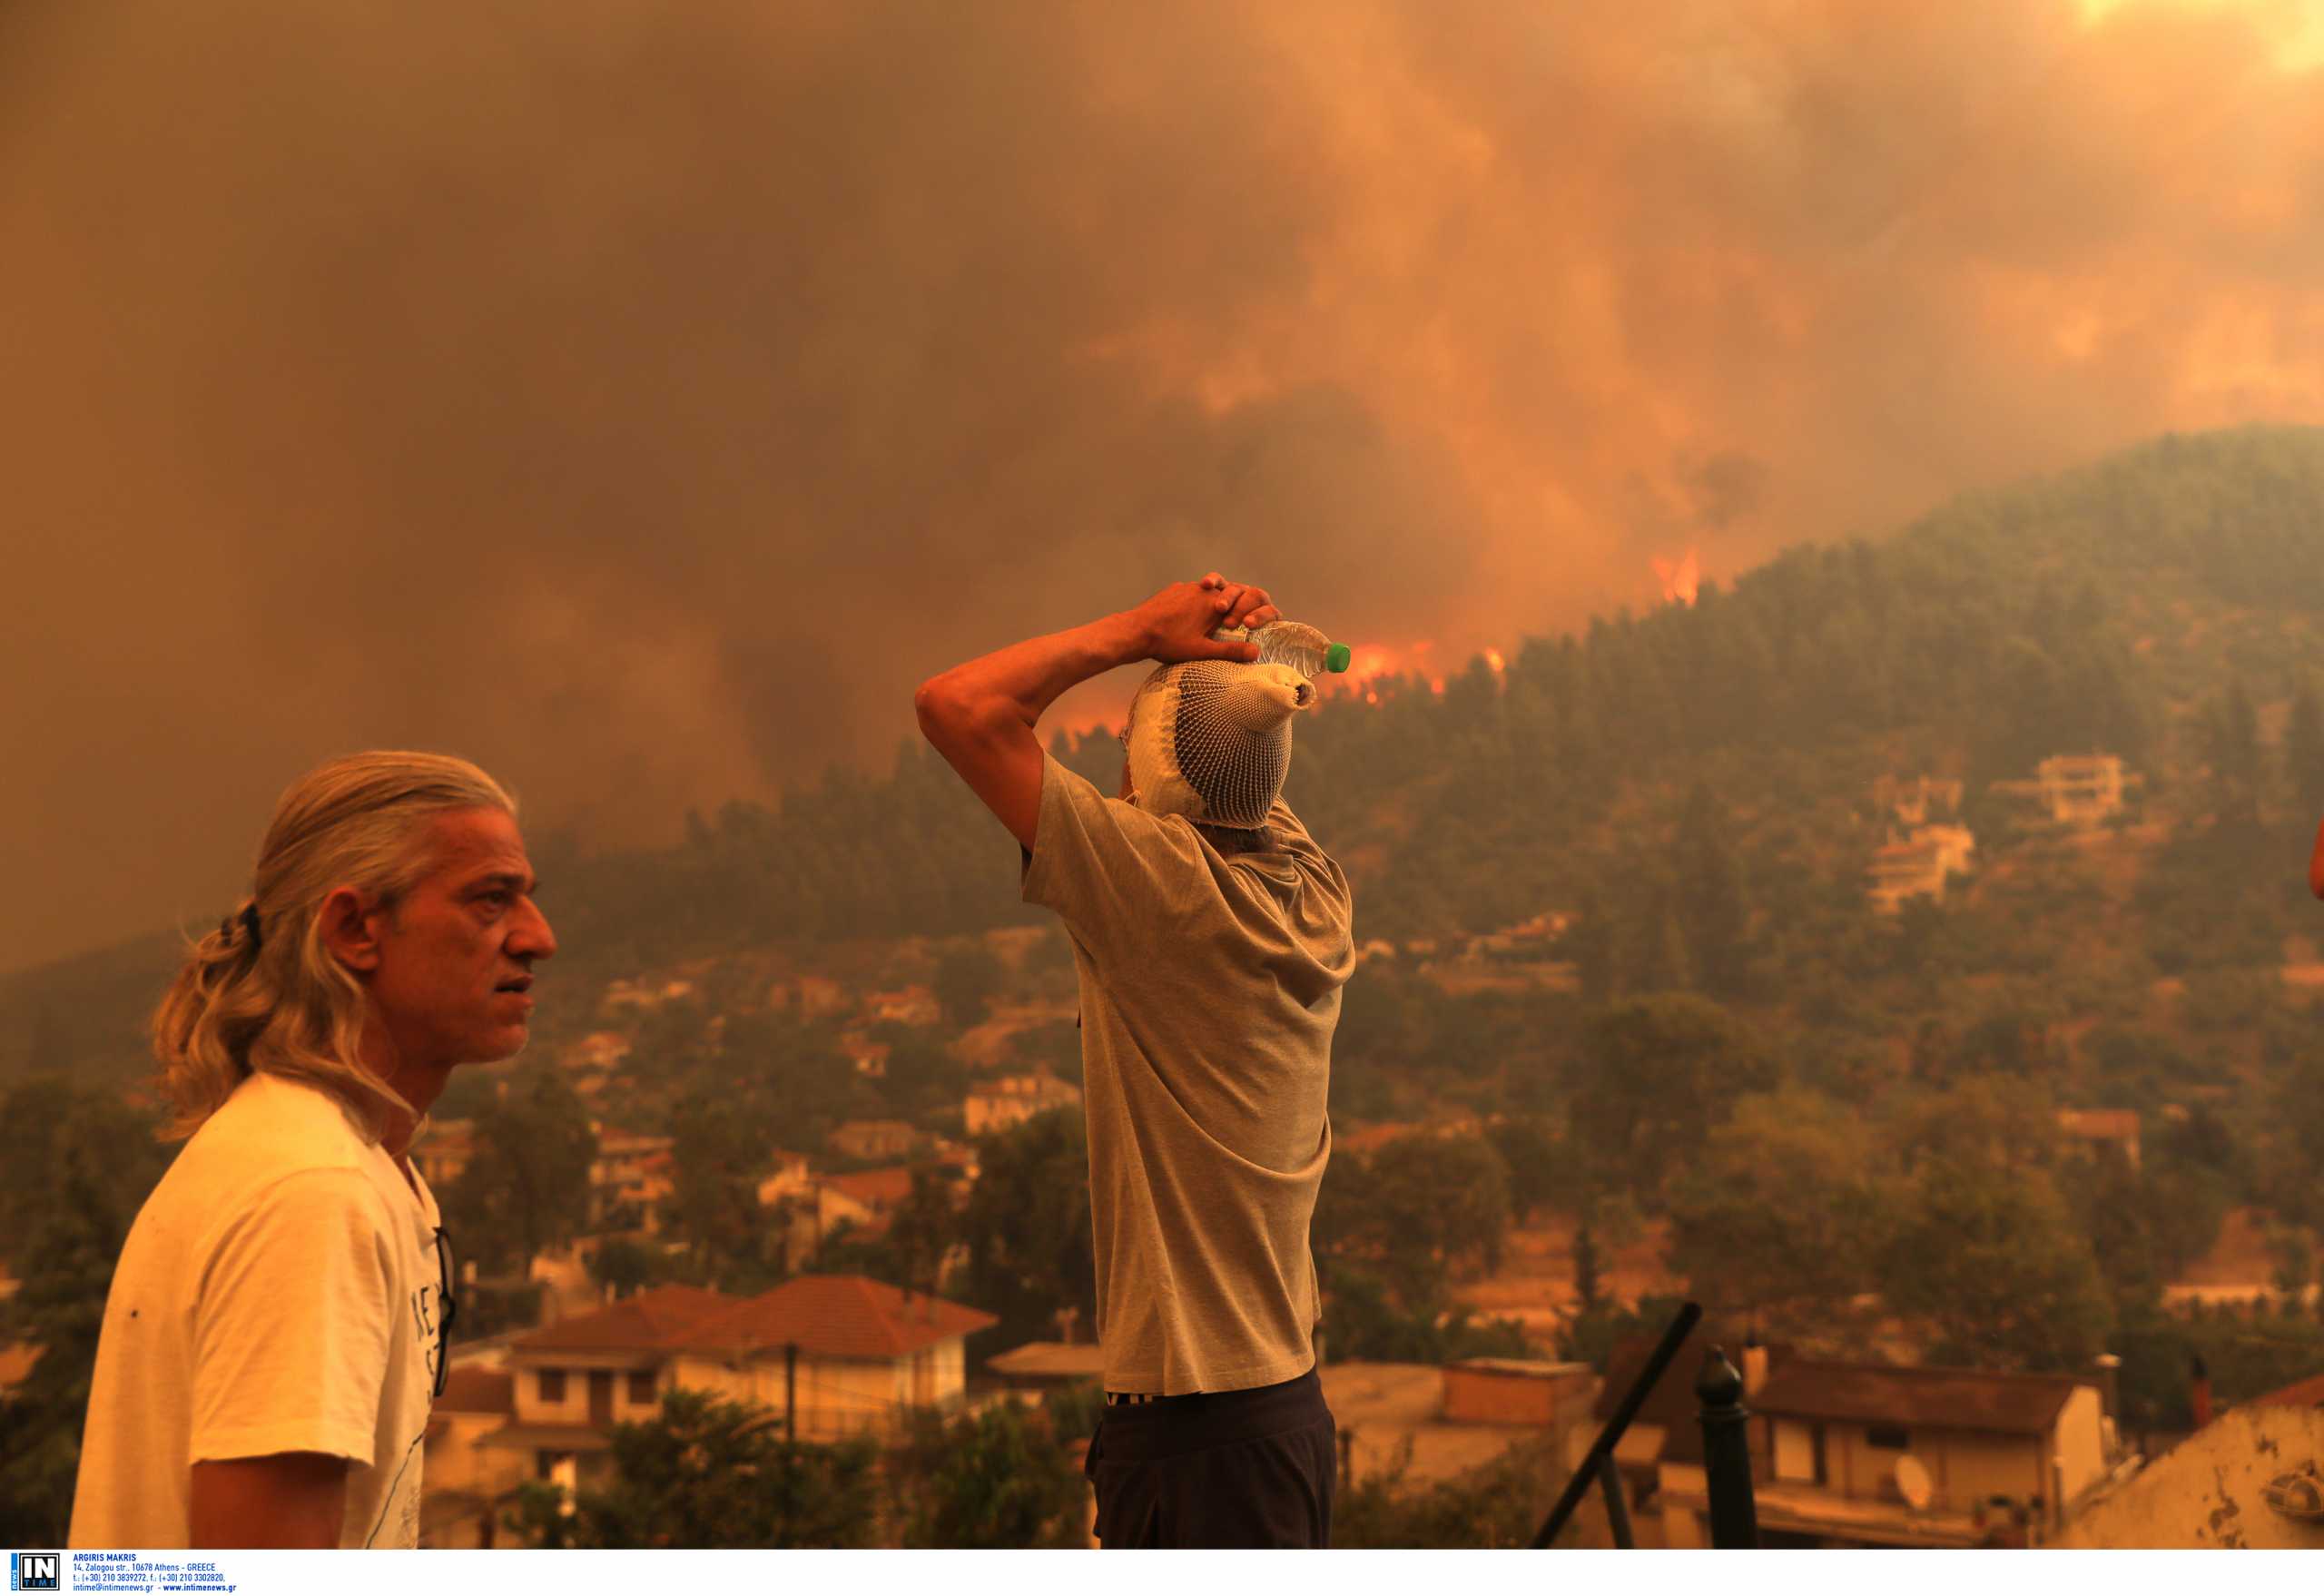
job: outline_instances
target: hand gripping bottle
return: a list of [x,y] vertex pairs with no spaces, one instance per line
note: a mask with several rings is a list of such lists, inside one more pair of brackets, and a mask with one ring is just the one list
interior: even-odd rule
[[1287,665],[1312,680],[1324,674],[1344,673],[1350,666],[1353,652],[1348,645],[1330,642],[1318,629],[1296,622],[1278,620],[1256,628],[1218,628],[1210,635],[1219,641],[1248,641],[1256,645],[1260,652],[1256,664],[1276,664]]

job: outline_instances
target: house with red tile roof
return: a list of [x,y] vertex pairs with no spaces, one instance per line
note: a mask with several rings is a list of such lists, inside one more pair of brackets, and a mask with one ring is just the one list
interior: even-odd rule
[[911,1166],[899,1165],[872,1169],[822,1177],[819,1184],[861,1206],[875,1217],[883,1219],[911,1194],[913,1172]]
[[739,1298],[692,1286],[665,1286],[519,1337],[507,1347],[513,1412],[481,1443],[525,1454],[534,1475],[586,1486],[602,1471],[614,1424],[652,1419],[666,1389],[694,1390],[765,1408],[771,1424],[791,1422],[798,1440],[818,1442],[889,1431],[916,1408],[956,1409],[965,1397],[965,1336],[999,1322],[991,1315],[921,1293],[908,1293],[861,1276],[802,1276],[755,1297]]
[[[1694,1331],[1639,1411],[1616,1453],[1644,1544],[1682,1548],[1708,1546],[1708,1483],[1695,1383],[1709,1345],[1728,1348],[1743,1379],[1761,1545],[1938,1548],[2051,1543],[2109,1483],[2120,1447],[2110,1438],[2100,1381],[2077,1375],[1863,1364],[1802,1355],[1787,1345],[1756,1345],[1731,1325]],[[1616,1348],[1599,1397],[1597,1417],[1608,1417],[1645,1365],[1649,1345],[1642,1337]]]

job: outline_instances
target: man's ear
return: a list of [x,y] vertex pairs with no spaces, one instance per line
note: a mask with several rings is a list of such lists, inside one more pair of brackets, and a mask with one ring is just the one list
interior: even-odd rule
[[354,888],[340,886],[326,896],[318,916],[318,935],[324,947],[344,967],[356,973],[376,970],[381,961],[379,941],[369,921],[376,913]]

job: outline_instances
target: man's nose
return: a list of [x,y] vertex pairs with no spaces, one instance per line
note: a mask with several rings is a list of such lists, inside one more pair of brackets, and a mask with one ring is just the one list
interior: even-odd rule
[[509,952],[537,960],[553,957],[557,950],[556,940],[545,913],[527,899],[524,906],[527,912],[511,936]]

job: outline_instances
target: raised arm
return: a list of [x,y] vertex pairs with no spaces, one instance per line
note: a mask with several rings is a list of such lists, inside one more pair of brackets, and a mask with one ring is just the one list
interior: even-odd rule
[[1215,641],[1208,633],[1221,626],[1263,623],[1275,613],[1264,589],[1230,583],[1215,572],[1197,582],[1173,584],[1136,607],[1063,632],[1035,637],[953,667],[924,682],[914,695],[917,719],[925,736],[1027,851],[1034,846],[1042,779],[1042,753],[1034,727],[1050,704],[1069,687],[1115,667],[1149,658],[1165,663],[1207,658],[1251,661],[1258,651],[1248,644]]

